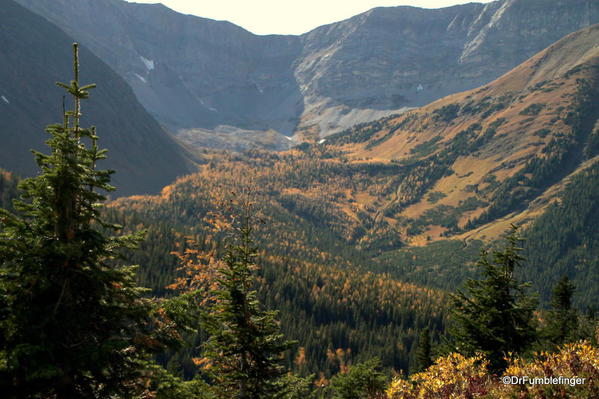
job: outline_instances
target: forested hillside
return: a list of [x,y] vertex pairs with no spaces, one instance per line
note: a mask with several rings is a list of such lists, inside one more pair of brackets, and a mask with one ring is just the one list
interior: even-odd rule
[[463,239],[495,237],[509,226],[510,222],[522,222],[538,216],[559,190],[562,179],[596,155],[594,126],[597,120],[599,97],[597,90],[599,55],[594,44],[599,37],[599,27],[595,26],[570,35],[497,80],[476,90],[447,97],[430,105],[395,118],[391,117],[372,124],[362,125],[330,138],[325,143],[351,160],[369,160],[373,162],[394,163],[405,166],[405,177],[394,184],[392,197],[381,205],[380,212],[390,220],[395,220],[394,227],[408,230],[411,243],[418,245],[447,236]]
[[[325,144],[328,151],[339,152],[351,162],[369,162],[373,164],[394,164],[402,168],[404,176],[393,183],[392,195],[378,205],[378,211],[394,230],[403,231],[404,242],[412,244],[411,248],[390,251],[377,258],[384,263],[397,266],[410,281],[426,282],[434,286],[448,288],[468,272],[461,266],[453,267],[448,254],[458,250],[468,260],[472,260],[472,249],[479,247],[478,240],[493,240],[513,223],[532,225],[528,252],[531,259],[531,272],[525,275],[541,278],[532,280],[545,302],[549,296],[549,288],[564,272],[577,281],[585,294],[591,290],[596,269],[592,245],[594,230],[590,225],[573,225],[593,218],[583,217],[584,212],[592,212],[594,200],[579,182],[583,177],[573,178],[579,173],[586,177],[597,160],[596,144],[599,97],[597,90],[599,55],[595,46],[599,29],[595,26],[570,35],[494,82],[473,91],[451,96],[402,116],[383,119],[376,123],[361,125],[330,138]],[[570,231],[565,237],[555,229],[550,238],[539,232],[544,230],[548,233],[554,217],[558,225]],[[581,212],[566,222],[558,211],[562,205]],[[580,297],[575,300],[582,306],[592,305],[594,298]],[[545,213],[549,206],[552,210],[534,224],[534,220]],[[572,187],[564,194],[560,194],[571,181]],[[565,205],[561,195],[572,199]],[[448,238],[458,240],[453,243],[443,241]]]
[[[578,288],[574,301],[583,308],[588,307],[597,311],[597,299],[599,294],[599,164],[594,160],[590,166],[573,177],[561,196],[559,201],[550,206],[547,211],[534,222],[526,234],[527,240],[525,244],[528,266],[523,273],[523,278],[534,282],[540,287],[547,287],[555,285],[561,276],[566,275],[572,279]],[[549,290],[541,289],[540,291],[546,301],[549,297]]]
[[[161,196],[120,199],[111,205],[113,218],[123,225],[149,229],[141,251],[133,253],[131,260],[144,266],[140,269],[140,282],[161,294],[169,294],[164,288],[173,281],[178,259],[169,252],[183,249],[189,236],[205,251],[218,243],[206,227],[210,214],[217,210],[219,201],[227,197],[229,193],[242,191],[246,183],[255,189],[253,194],[263,221],[256,233],[256,241],[260,247],[258,291],[263,302],[281,311],[281,325],[287,336],[301,343],[290,355],[289,361],[293,368],[311,372],[322,371],[328,377],[346,363],[377,356],[383,360],[383,365],[407,370],[414,348],[418,330],[428,327],[436,336],[444,326],[443,295],[440,291],[402,282],[398,275],[382,272],[369,258],[370,251],[356,249],[361,234],[355,232],[358,223],[334,205],[322,201],[326,198],[339,196],[351,178],[358,185],[361,178],[366,184],[369,167],[345,170],[338,161],[317,159],[302,153],[278,155],[266,152],[243,156],[234,156],[203,166],[200,173],[184,178],[164,189]],[[319,201],[296,194],[301,191],[307,195],[321,193],[326,196]],[[302,360],[297,365],[294,359],[300,351]],[[359,211],[359,205],[355,205],[354,213]]]

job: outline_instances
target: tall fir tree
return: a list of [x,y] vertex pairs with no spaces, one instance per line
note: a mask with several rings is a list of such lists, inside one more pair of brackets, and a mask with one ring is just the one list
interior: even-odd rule
[[578,327],[578,315],[576,310],[572,308],[572,297],[575,291],[575,287],[568,277],[564,275],[553,289],[551,305],[551,310],[548,312],[546,325],[543,334],[549,346],[555,349],[560,345],[564,343],[574,341],[579,336]]
[[152,324],[152,302],[143,298],[143,290],[135,284],[134,267],[116,266],[122,249],[135,247],[142,235],[112,236],[117,227],[104,221],[101,216],[102,203],[106,198],[98,190],[111,191],[110,180],[111,171],[97,170],[96,163],[105,157],[105,150],[99,150],[94,128],[85,129],[80,126],[81,100],[86,99],[94,85],[79,86],[78,45],[74,44],[74,78],[69,85],[59,83],[73,98],[74,110],[64,112],[63,123],[48,126],[50,154],[34,153],[40,171],[38,176],[20,182],[21,199],[14,202],[15,214],[0,209],[0,289],[2,310],[0,314],[0,390],[4,398],[92,398],[129,397],[143,389],[140,383],[141,363],[154,342],[151,336]]
[[380,370],[380,360],[374,358],[362,363],[357,364],[349,368],[346,373],[340,372],[332,378],[330,386],[332,393],[332,399],[359,399],[366,398],[370,399],[385,398],[384,391],[387,382],[387,378]]
[[485,354],[490,362],[490,372],[501,373],[507,365],[505,358],[509,353],[519,354],[527,350],[536,339],[536,331],[534,313],[537,303],[536,297],[526,293],[530,284],[517,282],[513,272],[526,260],[520,255],[521,249],[519,245],[521,240],[517,227],[512,225],[511,231],[506,237],[507,246],[502,250],[494,250],[490,261],[489,254],[483,250],[478,263],[482,273],[481,280],[469,279],[466,283],[466,292],[459,290],[451,296],[451,315],[453,323],[449,330],[456,351],[466,355],[474,355],[477,351]]
[[285,388],[278,382],[286,371],[282,364],[282,355],[293,343],[285,340],[276,319],[277,311],[263,311],[253,288],[255,282],[253,271],[257,266],[256,262],[257,248],[253,242],[252,235],[255,225],[255,213],[247,196],[241,194],[237,211],[233,205],[228,210],[233,212],[232,233],[227,244],[221,267],[218,272],[218,288],[214,297],[214,304],[204,318],[203,327],[210,337],[205,345],[204,355],[211,363],[210,373],[214,381],[217,395],[224,399],[262,399],[278,397],[284,393]]
[[421,331],[418,337],[414,360],[414,366],[411,371],[415,373],[423,371],[433,364],[432,360],[430,331],[427,327]]

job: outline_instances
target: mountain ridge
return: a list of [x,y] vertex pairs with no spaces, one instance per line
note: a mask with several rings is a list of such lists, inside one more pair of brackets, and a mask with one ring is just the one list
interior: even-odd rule
[[[242,130],[262,131],[273,130],[279,133],[278,141],[284,143],[284,137],[294,134],[300,142],[307,135],[326,136],[358,123],[373,120],[417,106],[422,106],[446,95],[477,87],[494,79],[567,34],[593,23],[599,22],[599,4],[589,0],[544,0],[501,0],[485,4],[473,3],[429,10],[410,7],[376,8],[343,21],[319,27],[300,36],[286,35],[257,36],[229,23],[181,15],[165,8],[112,0],[93,1],[80,0],[71,11],[73,0],[19,0],[23,4],[59,24],[86,43],[121,74],[133,88],[141,102],[159,121],[174,133],[182,132],[192,142],[202,141],[201,135],[194,139],[194,129],[213,131],[226,138],[229,125]],[[91,21],[86,25],[76,24],[80,20]]]

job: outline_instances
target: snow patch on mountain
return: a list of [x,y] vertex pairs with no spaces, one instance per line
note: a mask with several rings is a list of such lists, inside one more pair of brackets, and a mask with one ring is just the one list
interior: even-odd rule
[[155,66],[154,61],[146,58],[142,56],[140,56],[141,61],[143,62],[146,68],[150,71],[154,70]]
[[139,78],[143,83],[147,83],[147,82],[146,78],[145,78],[140,75],[136,73],[135,72],[135,76]]

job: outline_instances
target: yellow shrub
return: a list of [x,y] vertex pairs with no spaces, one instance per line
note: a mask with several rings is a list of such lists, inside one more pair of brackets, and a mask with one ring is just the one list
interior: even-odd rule
[[[515,359],[511,360],[503,376],[499,378],[488,374],[486,368],[488,362],[481,356],[470,358],[454,353],[440,359],[425,371],[411,376],[408,380],[400,378],[393,380],[386,392],[388,399],[469,399],[477,398],[495,399],[556,399],[560,398],[587,399],[599,398],[599,349],[585,342],[564,345],[558,353],[543,352],[536,355],[533,360]],[[553,384],[541,383],[532,384],[529,382],[539,377],[545,383],[550,378],[560,379],[571,379],[566,383]],[[528,382],[521,380],[514,384],[516,378],[528,378]],[[510,384],[503,383],[503,378],[509,378]],[[575,384],[573,378],[580,378]]]
[[[528,362],[521,359],[515,359],[505,371],[504,376],[527,377],[529,381],[538,378],[540,383],[531,384],[526,382],[512,385],[505,385],[498,382],[496,386],[492,391],[493,397],[502,398],[543,398],[547,399],[554,398],[599,398],[599,350],[586,342],[565,344],[558,353],[548,353],[544,352],[537,354],[533,360]],[[556,378],[558,383],[551,383],[548,378]],[[566,382],[562,379],[570,379]]]
[[392,382],[387,392],[388,399],[419,399],[446,398],[451,399],[456,398],[471,398],[480,397],[487,393],[490,378],[486,371],[488,362],[480,356],[468,358],[454,352],[447,357],[439,358],[436,363],[425,371],[411,376],[409,380],[397,379]]

